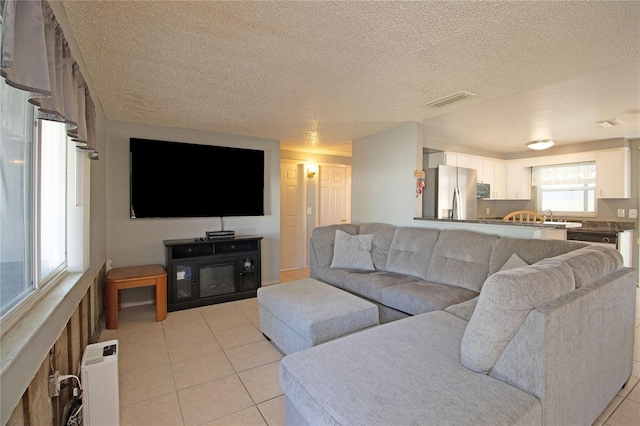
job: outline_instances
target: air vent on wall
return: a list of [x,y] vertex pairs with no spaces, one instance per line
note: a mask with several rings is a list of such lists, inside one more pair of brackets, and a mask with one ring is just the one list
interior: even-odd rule
[[426,104],[431,107],[440,107],[453,102],[464,99],[468,97],[472,97],[476,95],[465,91],[461,91],[450,95],[430,102]]
[[611,119],[609,120],[599,121],[595,123],[605,128],[608,128],[619,125],[624,124],[621,120],[617,119]]

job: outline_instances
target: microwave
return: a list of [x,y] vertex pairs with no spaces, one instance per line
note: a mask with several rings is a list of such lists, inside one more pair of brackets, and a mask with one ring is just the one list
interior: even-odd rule
[[491,198],[490,185],[491,184],[485,183],[477,183],[477,197],[478,199],[483,198]]

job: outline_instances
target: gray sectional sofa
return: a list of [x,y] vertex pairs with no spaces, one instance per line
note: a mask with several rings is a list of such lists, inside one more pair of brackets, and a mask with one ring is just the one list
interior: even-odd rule
[[378,305],[382,325],[285,356],[280,365],[280,382],[286,396],[287,424],[401,425],[416,424],[526,424],[591,425],[628,379],[632,371],[637,270],[622,267],[621,255],[612,249],[566,241],[513,239],[466,231],[444,231],[369,223],[320,227],[313,231],[310,251],[311,277],[350,292]]

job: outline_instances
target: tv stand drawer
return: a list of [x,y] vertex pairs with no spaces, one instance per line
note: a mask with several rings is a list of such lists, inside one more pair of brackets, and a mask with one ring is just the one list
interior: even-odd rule
[[172,247],[172,258],[176,259],[206,256],[210,256],[214,254],[214,246],[212,242],[208,244],[191,244]]

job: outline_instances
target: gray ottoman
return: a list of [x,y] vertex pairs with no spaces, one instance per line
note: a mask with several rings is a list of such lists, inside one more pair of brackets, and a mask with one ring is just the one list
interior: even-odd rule
[[305,279],[297,281],[277,284],[259,288],[257,292],[259,307],[259,319],[262,332],[282,351],[286,354],[297,352],[357,331],[379,324],[377,306],[358,297],[327,284],[311,279]]

